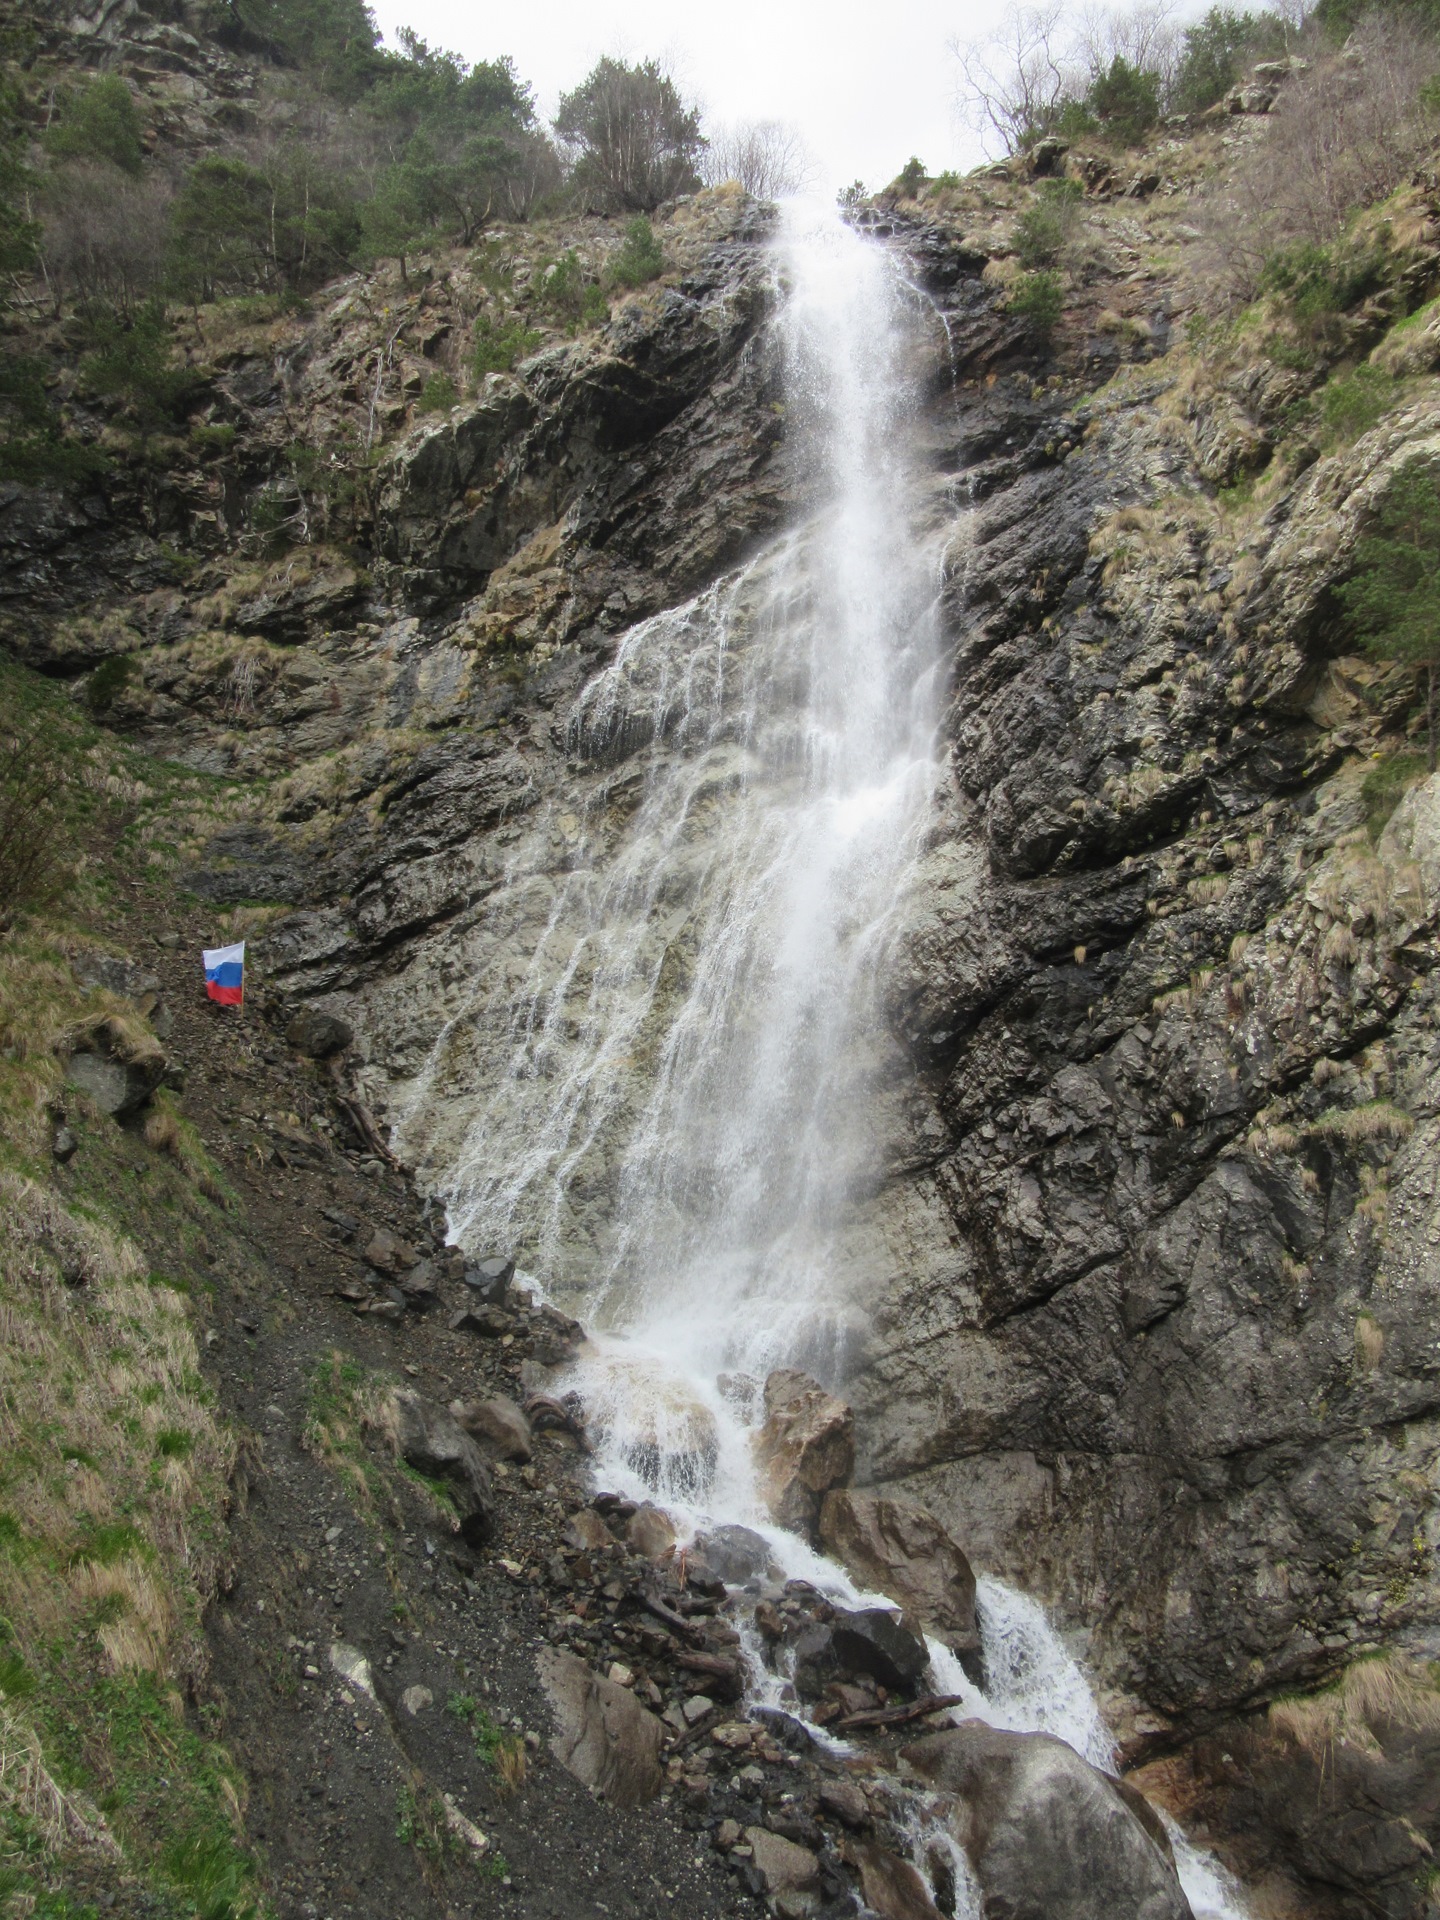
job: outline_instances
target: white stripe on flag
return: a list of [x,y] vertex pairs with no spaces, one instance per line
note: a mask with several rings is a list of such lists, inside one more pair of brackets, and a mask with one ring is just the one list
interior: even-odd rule
[[212,971],[227,963],[234,963],[243,966],[246,943],[242,942],[218,949],[202,950],[202,962],[206,971]]

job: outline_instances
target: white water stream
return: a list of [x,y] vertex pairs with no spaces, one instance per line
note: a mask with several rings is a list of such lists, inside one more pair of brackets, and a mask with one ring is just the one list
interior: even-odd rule
[[[598,1441],[602,1483],[664,1505],[689,1534],[726,1521],[764,1533],[783,1569],[847,1600],[861,1599],[841,1570],[771,1523],[757,1492],[750,1445],[764,1376],[784,1363],[837,1382],[866,1311],[860,1260],[846,1257],[856,1212],[878,1177],[877,1100],[901,1073],[878,1008],[892,911],[931,814],[945,673],[935,608],[945,566],[964,550],[965,507],[921,470],[915,454],[922,349],[939,324],[887,255],[825,212],[793,210],[778,252],[787,371],[787,438],[816,484],[818,505],[806,523],[691,603],[635,625],[581,699],[571,730],[575,757],[598,772],[583,812],[556,820],[567,849],[562,873],[512,877],[546,903],[524,979],[476,986],[503,1069],[440,1180],[454,1238],[481,1252],[518,1247],[524,1266],[560,1284],[595,1336],[575,1378]],[[985,1579],[978,1596],[988,1681],[983,1695],[935,1642],[933,1680],[998,1726],[1055,1732],[1100,1766],[1114,1750],[1083,1675],[1033,1601]],[[1184,1875],[1197,1915],[1234,1916],[1233,1897],[1186,1848]],[[412,1144],[423,1134],[426,1097],[469,1010],[442,1035],[399,1131]],[[958,1914],[980,1911],[956,1863]]]

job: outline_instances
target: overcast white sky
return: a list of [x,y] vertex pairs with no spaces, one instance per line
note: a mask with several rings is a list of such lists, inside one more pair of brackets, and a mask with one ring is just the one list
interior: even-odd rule
[[491,10],[458,0],[378,0],[376,14],[387,37],[408,23],[427,40],[474,60],[510,54],[548,118],[560,94],[580,81],[602,54],[662,58],[712,121],[774,118],[798,124],[820,164],[821,185],[831,189],[860,177],[872,191],[892,179],[913,152],[931,172],[974,165],[982,156],[974,136],[954,118],[957,65],[946,43],[976,37],[1002,12],[1004,0],[825,0],[729,0],[681,9],[662,0],[530,0]]

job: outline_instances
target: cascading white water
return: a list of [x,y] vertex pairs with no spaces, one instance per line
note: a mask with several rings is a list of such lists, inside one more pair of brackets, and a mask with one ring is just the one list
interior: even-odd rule
[[[763,1532],[782,1566],[851,1602],[861,1598],[843,1572],[771,1523],[757,1492],[750,1445],[765,1373],[787,1363],[835,1380],[864,1317],[863,1264],[849,1248],[854,1212],[880,1174],[876,1114],[901,1072],[878,1005],[891,913],[931,812],[944,667],[935,606],[964,507],[934,488],[915,460],[916,349],[936,323],[885,254],[827,213],[794,209],[779,248],[789,437],[818,501],[808,520],[720,585],[632,629],[579,702],[570,729],[585,798],[572,815],[553,810],[534,868],[509,875],[502,908],[532,951],[523,979],[486,979],[442,1035],[398,1131],[409,1153],[423,1158],[429,1089],[485,1055],[500,1062],[439,1179],[456,1239],[483,1251],[507,1246],[585,1319],[594,1337],[577,1373],[608,1486],[662,1503],[689,1532],[725,1520]],[[979,1693],[939,1643],[931,1644],[935,1682],[995,1725],[1057,1733],[1101,1766],[1114,1750],[1082,1675],[1035,1604],[988,1579],[979,1586],[989,1694]],[[971,1899],[955,1871],[957,1913]]]

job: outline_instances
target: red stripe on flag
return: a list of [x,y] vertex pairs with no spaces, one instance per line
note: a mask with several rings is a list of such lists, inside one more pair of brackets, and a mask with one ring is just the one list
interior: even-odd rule
[[243,1003],[243,987],[225,987],[212,982],[206,982],[206,990],[209,997],[219,1003],[229,1005],[238,1005]]

